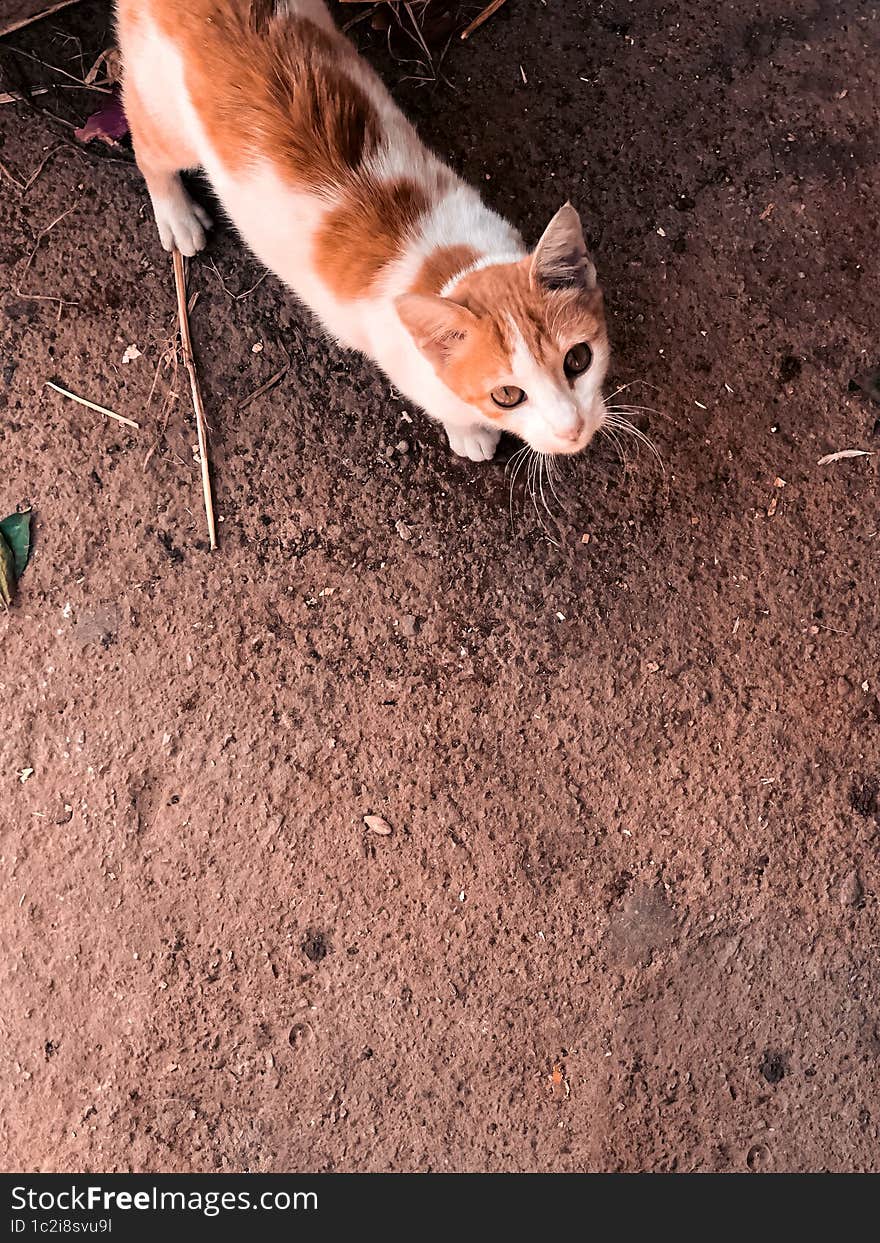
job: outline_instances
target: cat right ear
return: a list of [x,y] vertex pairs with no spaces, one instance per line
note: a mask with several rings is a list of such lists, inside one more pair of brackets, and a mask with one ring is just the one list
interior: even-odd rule
[[395,305],[402,322],[409,332],[417,346],[436,368],[446,364],[457,349],[461,346],[476,323],[476,318],[467,308],[438,295],[403,294],[395,299]]
[[571,203],[566,203],[554,216],[541,238],[532,257],[529,273],[532,287],[551,291],[574,289],[588,292],[596,287],[596,270],[588,254],[579,215]]

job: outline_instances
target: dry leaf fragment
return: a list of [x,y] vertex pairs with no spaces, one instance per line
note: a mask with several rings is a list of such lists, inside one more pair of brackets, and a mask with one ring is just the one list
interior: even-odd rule
[[831,464],[841,460],[865,456],[872,456],[871,452],[860,449],[846,449],[826,455],[819,459],[818,464],[821,466]]
[[111,46],[100,53],[83,81],[88,85],[94,84],[97,80],[103,66],[108,82],[113,83],[121,82],[122,72],[122,64],[121,53],[118,48]]
[[776,513],[778,505],[778,497],[774,494],[769,503],[767,509],[767,517],[772,518]]
[[765,208],[759,215],[759,220],[764,221],[770,217],[775,208],[775,203],[771,202]]
[[371,814],[363,817],[364,823],[368,832],[381,836],[389,836],[392,832],[392,828],[384,817],[377,815]]
[[132,362],[143,355],[136,344],[132,343],[126,347],[122,357],[122,362],[125,364]]
[[97,139],[113,147],[129,131],[120,93],[115,88],[113,93],[107,97],[107,102],[101,109],[89,116],[84,125],[75,130],[75,135],[83,144]]

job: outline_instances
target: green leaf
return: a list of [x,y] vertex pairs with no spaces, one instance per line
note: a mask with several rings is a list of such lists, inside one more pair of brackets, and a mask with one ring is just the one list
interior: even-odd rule
[[13,552],[4,536],[0,533],[0,601],[7,606],[11,603],[15,590],[17,579]]
[[14,579],[20,578],[30,558],[30,538],[31,510],[14,513],[0,521],[0,535],[4,536],[7,544],[11,550],[14,558]]

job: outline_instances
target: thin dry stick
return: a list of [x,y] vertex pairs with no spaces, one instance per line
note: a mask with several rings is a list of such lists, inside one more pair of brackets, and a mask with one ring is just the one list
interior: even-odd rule
[[237,294],[233,293],[227,286],[222,275],[216,265],[213,259],[209,259],[209,264],[218,278],[220,284],[226,294],[234,301],[238,301],[243,300],[253,293],[266,278],[269,274],[268,270],[264,271],[254,284],[242,292]]
[[35,240],[34,245],[24,263],[16,285],[13,291],[17,297],[35,301],[46,301],[58,303],[58,318],[60,319],[61,311],[64,305],[75,306],[79,304],[54,295],[44,295],[23,291],[21,286],[25,276],[30,268],[39,247],[44,238],[68,215],[76,209],[76,203],[58,216],[47,226],[40,231]]
[[45,381],[46,385],[55,391],[79,404],[135,429],[139,429],[140,424],[105,407],[80,396],[51,381]]
[[18,48],[7,45],[9,51],[28,59],[55,73],[59,74],[76,84],[79,88],[107,94],[112,94],[111,88],[106,86],[93,83],[88,83],[65,70],[49,63],[30,53]]
[[257,399],[276,386],[287,373],[290,367],[289,358],[283,366],[273,374],[270,378],[255,389],[242,400],[239,405],[239,412],[243,411]]
[[194,408],[196,416],[202,484],[209,537],[210,549],[216,549],[217,544],[208,455],[207,431],[204,407],[193,357],[187,306],[186,283],[183,257],[176,246],[172,252],[174,276],[177,299],[179,329],[183,361],[189,377]]
[[0,161],[0,170],[22,193],[26,193],[37,180],[53,156],[60,151],[70,149],[63,143],[59,143],[49,151],[37,167],[25,181],[21,181],[7,166]]
[[461,34],[461,39],[465,40],[500,9],[506,0],[493,0],[470,24]]
[[78,1],[76,0],[54,0],[54,2],[32,6],[32,11],[21,13],[17,16],[0,19],[0,36],[11,33],[31,23],[46,17]]

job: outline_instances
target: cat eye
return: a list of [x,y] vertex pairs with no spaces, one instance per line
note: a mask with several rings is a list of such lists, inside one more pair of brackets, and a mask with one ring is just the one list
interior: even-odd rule
[[581,374],[589,368],[593,357],[592,349],[586,342],[574,345],[567,353],[564,360],[564,372],[570,378]]
[[503,385],[491,391],[491,398],[496,405],[504,409],[510,409],[520,405],[526,400],[526,393],[521,388],[510,385]]

